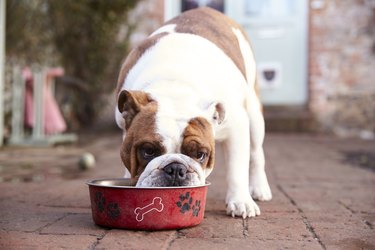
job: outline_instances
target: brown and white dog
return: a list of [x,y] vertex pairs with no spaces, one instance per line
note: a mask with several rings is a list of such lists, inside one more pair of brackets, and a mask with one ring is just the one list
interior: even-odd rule
[[125,177],[131,177],[137,186],[187,186],[204,184],[207,177],[215,166],[215,143],[223,145],[227,175],[228,188],[226,197],[227,213],[233,216],[252,217],[260,214],[259,208],[253,199],[270,200],[272,197],[265,171],[265,162],[263,149],[264,129],[264,121],[258,96],[256,90],[256,68],[252,50],[244,32],[233,20],[218,12],[208,8],[202,8],[186,12],[168,22],[153,33],[130,53],[122,66],[118,82],[118,109],[116,109],[116,122],[124,131],[121,150],[121,158],[126,168]]

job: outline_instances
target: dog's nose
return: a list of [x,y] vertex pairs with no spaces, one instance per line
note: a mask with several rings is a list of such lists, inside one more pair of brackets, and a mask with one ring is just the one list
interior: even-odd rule
[[180,163],[176,162],[172,162],[163,168],[163,170],[167,175],[169,177],[173,180],[177,181],[181,181],[186,179],[187,175],[187,167]]

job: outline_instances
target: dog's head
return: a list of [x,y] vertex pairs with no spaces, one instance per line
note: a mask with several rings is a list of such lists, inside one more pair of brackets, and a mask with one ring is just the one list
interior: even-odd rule
[[169,110],[159,110],[159,103],[148,94],[141,91],[132,91],[122,90],[118,97],[118,109],[122,115],[124,131],[125,133],[121,149],[121,158],[124,164],[131,174],[132,181],[138,186],[189,186],[205,184],[205,179],[211,172],[214,166],[215,152],[215,148],[214,127],[223,121],[224,115],[224,110],[221,104],[214,103],[210,105],[198,116],[191,117],[187,119],[170,113]]

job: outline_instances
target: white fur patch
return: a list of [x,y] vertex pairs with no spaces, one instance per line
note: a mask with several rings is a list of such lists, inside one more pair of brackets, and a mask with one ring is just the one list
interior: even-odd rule
[[119,128],[124,129],[125,127],[125,121],[122,115],[119,111],[117,106],[116,104],[115,111],[115,118],[116,124],[117,124]]
[[180,153],[180,150],[182,142],[182,134],[188,123],[184,120],[180,121],[176,120],[171,116],[166,116],[158,112],[157,116],[156,117],[157,133],[162,136],[163,140],[163,145],[165,148],[167,153]]
[[161,27],[152,33],[149,37],[151,37],[158,34],[166,32],[167,33],[173,33],[175,32],[176,24],[167,24],[169,25],[165,25]]

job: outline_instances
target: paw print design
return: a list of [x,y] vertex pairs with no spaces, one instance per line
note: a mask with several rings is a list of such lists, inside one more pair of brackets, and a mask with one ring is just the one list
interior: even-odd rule
[[114,202],[109,202],[107,206],[106,204],[106,200],[102,192],[96,192],[95,195],[95,202],[97,211],[101,213],[106,212],[107,216],[112,219],[117,219],[115,218],[119,217],[121,211],[120,210],[118,203]]
[[190,195],[190,192],[186,192],[186,194],[184,195],[181,194],[179,198],[179,201],[175,204],[180,208],[180,212],[184,214],[186,212],[190,211],[191,207],[192,202],[193,204],[193,199]]
[[100,213],[104,211],[105,209],[105,205],[106,201],[102,193],[100,192],[96,192],[95,197],[95,202],[97,209]]
[[195,202],[195,206],[194,204],[192,208],[193,213],[193,217],[194,216],[198,217],[198,215],[201,209],[201,202],[200,200],[196,200]]
[[108,216],[112,219],[116,219],[120,214],[120,208],[118,204],[119,203],[111,202],[110,202],[107,207],[107,212]]

